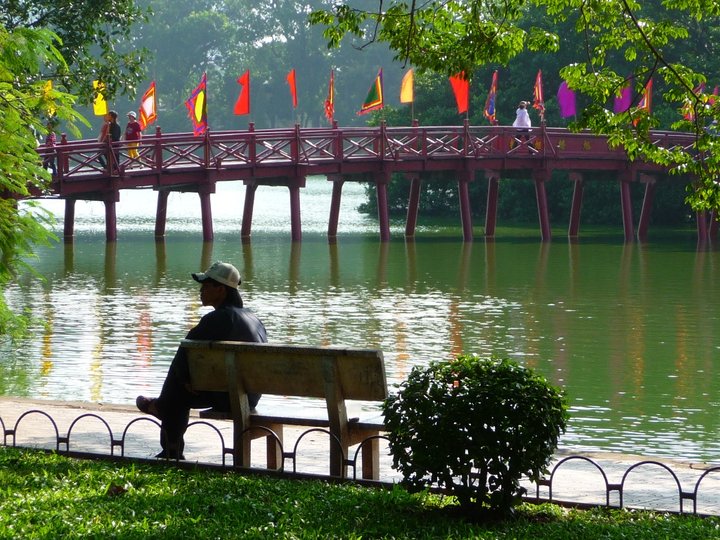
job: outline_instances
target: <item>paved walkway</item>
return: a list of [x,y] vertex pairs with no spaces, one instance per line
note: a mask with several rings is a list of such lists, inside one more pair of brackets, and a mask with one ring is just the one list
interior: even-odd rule
[[[674,511],[692,513],[720,515],[720,464],[692,463],[618,454],[590,454],[576,455],[561,449],[557,454],[551,469],[552,473],[539,489],[540,498],[558,501]],[[159,425],[155,419],[140,413],[132,406],[4,398],[0,398],[0,423],[5,445],[142,458],[152,458],[159,450]],[[226,421],[206,421],[194,416],[187,433],[185,455],[188,461],[202,463],[232,465],[232,455],[223,455],[223,446],[232,446],[232,424]],[[328,475],[329,465],[327,455],[328,435],[317,430],[305,434],[303,429],[288,429],[285,433],[285,452],[296,451],[296,460],[285,459],[285,470],[320,475]],[[386,441],[381,441],[380,481],[397,482],[401,476],[392,468]],[[253,443],[252,467],[265,468],[265,451],[262,442]],[[530,496],[536,495],[536,485],[524,481]]]

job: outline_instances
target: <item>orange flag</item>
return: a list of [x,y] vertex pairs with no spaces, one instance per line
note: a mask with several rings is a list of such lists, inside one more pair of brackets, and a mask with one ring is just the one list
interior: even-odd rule
[[248,69],[242,76],[237,79],[237,81],[242,87],[239,95],[234,107],[234,115],[246,115],[250,113],[250,72]]
[[286,78],[287,82],[289,86],[293,104],[293,108],[297,108],[298,104],[296,85],[296,76],[295,69],[292,69],[288,74]]
[[414,74],[413,69],[410,69],[404,76],[401,83],[400,100],[401,103],[413,103],[414,99]]
[[469,82],[466,77],[464,71],[449,78],[455,97],[458,110],[458,114],[466,113],[468,111],[469,93]]
[[156,88],[155,81],[152,81],[147,91],[143,94],[140,105],[139,112],[139,121],[142,130],[143,130],[157,119],[157,114],[155,90]]
[[193,125],[194,136],[199,136],[205,133],[208,127],[207,114],[207,82],[206,73],[203,73],[200,84],[194,90],[190,98],[185,103]]
[[333,123],[334,113],[334,70],[331,70],[330,78],[327,97],[324,103],[324,107],[325,115],[329,122]]

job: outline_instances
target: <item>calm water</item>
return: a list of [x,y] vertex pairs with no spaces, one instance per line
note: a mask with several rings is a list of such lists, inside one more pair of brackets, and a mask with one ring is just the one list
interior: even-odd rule
[[[303,243],[293,245],[289,238],[288,195],[281,187],[258,189],[252,243],[241,244],[239,237],[244,189],[238,184],[220,184],[213,201],[216,241],[203,246],[197,196],[171,194],[166,242],[156,244],[153,238],[155,195],[146,191],[123,193],[118,209],[119,242],[107,246],[104,240],[104,209],[98,203],[78,203],[75,244],[43,249],[34,265],[48,280],[42,283],[28,275],[5,291],[11,306],[30,308],[38,320],[32,338],[0,356],[0,394],[55,399],[132,403],[137,393],[157,393],[177,342],[204,312],[190,274],[218,259],[233,262],[241,269],[245,302],[265,320],[272,341],[299,344],[328,344],[380,348],[385,352],[390,383],[402,381],[412,366],[466,352],[511,357],[538,370],[566,389],[572,404],[572,423],[561,444],[574,450],[604,450],[708,460],[720,460],[720,315],[720,255],[714,251],[697,252],[692,235],[675,242],[623,246],[621,229],[613,237],[568,243],[560,230],[551,244],[541,244],[536,237],[499,236],[496,242],[461,243],[459,228],[422,230],[414,244],[402,240],[402,223],[395,226],[390,244],[379,244],[376,223],[354,211],[364,197],[359,186],[346,185],[337,245],[328,245],[326,237],[330,184],[313,178],[302,193]],[[63,206],[49,201],[48,207],[61,213]]]

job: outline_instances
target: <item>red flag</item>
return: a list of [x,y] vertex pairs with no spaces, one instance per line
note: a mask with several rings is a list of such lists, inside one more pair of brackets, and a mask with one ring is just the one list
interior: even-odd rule
[[334,113],[334,70],[331,70],[330,78],[327,97],[324,103],[324,107],[325,115],[329,122],[333,123]]
[[357,114],[359,115],[366,114],[374,110],[382,109],[384,105],[382,74],[382,69],[379,69],[379,71],[369,90],[364,102],[363,103],[360,110]]
[[152,81],[147,91],[143,94],[139,110],[139,122],[143,130],[157,119],[156,106],[156,99],[155,92],[156,88],[155,81]]
[[296,85],[296,73],[294,68],[288,74],[286,78],[287,82],[289,86],[292,99],[293,108],[297,108],[298,104]]
[[496,99],[498,76],[498,71],[495,70],[492,77],[490,89],[486,101],[483,113],[486,118],[490,121],[491,125],[497,125],[496,112]]
[[458,110],[458,114],[466,113],[468,111],[469,91],[469,82],[466,77],[464,71],[463,71],[449,78],[455,97]]
[[542,73],[539,69],[535,80],[534,91],[534,97],[533,108],[537,109],[542,117],[545,111],[544,100],[542,85]]
[[234,107],[234,115],[245,115],[250,113],[250,72],[248,69],[242,76],[237,79],[237,81],[242,87],[239,95]]
[[207,85],[206,73],[203,73],[200,84],[196,87],[191,96],[185,103],[192,121],[194,134],[196,136],[202,135],[208,129],[207,116],[207,94],[206,83]]

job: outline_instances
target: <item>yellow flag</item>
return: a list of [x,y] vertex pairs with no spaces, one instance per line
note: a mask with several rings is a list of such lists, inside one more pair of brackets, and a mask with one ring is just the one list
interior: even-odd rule
[[95,80],[97,81],[93,81],[93,87],[97,92],[96,96],[93,103],[93,110],[95,115],[99,116],[103,116],[108,113],[107,103],[104,98],[104,96],[99,92],[104,89],[104,85],[102,82]]
[[402,103],[412,103],[414,100],[414,74],[411,68],[405,75],[402,80],[401,84],[400,101]]
[[[49,100],[51,99],[51,93],[53,89],[53,85],[52,80],[47,80],[44,85],[43,89],[44,95],[44,99]],[[56,109],[54,105],[48,105],[48,115],[52,116],[56,113]]]

